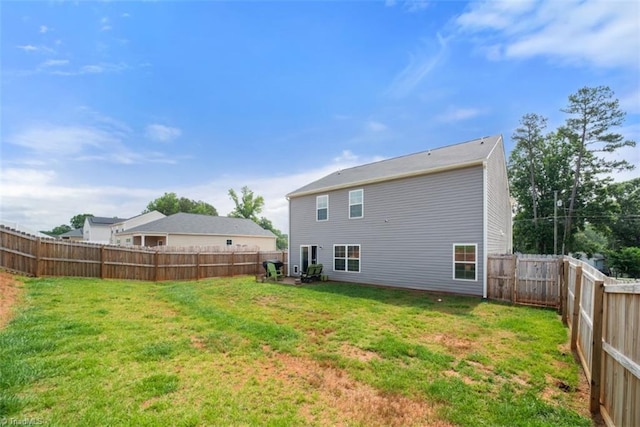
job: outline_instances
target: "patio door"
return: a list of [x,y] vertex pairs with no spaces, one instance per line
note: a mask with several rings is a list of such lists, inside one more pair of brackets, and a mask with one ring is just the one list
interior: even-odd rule
[[318,245],[301,245],[300,248],[301,272],[306,272],[308,268],[309,264],[313,264],[317,263],[317,255]]

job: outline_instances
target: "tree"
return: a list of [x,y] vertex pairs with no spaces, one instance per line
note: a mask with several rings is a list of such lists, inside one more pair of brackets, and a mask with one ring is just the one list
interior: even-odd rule
[[46,234],[50,236],[58,236],[72,230],[70,226],[66,224],[63,224],[56,227],[49,231],[42,231],[43,234]]
[[78,214],[74,216],[70,219],[71,228],[75,229],[82,228],[84,225],[85,219],[88,217],[94,217],[94,215],[92,214]]
[[[511,194],[516,200],[516,211],[514,219],[514,249],[520,252],[549,254],[554,252],[554,195],[556,191],[561,201],[564,194],[568,194],[571,183],[571,166],[569,160],[569,150],[562,137],[556,132],[545,136],[537,143],[534,164],[536,197],[531,196],[531,180],[529,165],[531,161],[526,145],[516,145],[510,155],[508,168]],[[564,216],[560,210],[558,220],[563,221]]]
[[276,242],[276,246],[278,250],[283,250],[288,248],[288,235],[283,233],[278,229],[274,227],[271,221],[264,217],[261,217],[257,223],[261,228],[272,231],[276,235],[277,239]]
[[242,196],[241,200],[233,189],[229,189],[228,193],[230,197],[235,204],[235,208],[229,215],[230,217],[250,219],[258,224],[259,220],[257,214],[261,213],[264,205],[264,200],[262,196],[254,196],[254,193],[246,186],[241,189]]
[[169,193],[164,193],[164,195],[154,200],[148,204],[146,209],[141,213],[147,213],[155,210],[168,216],[180,212],[181,212],[218,216],[217,210],[211,205],[205,202],[192,200],[184,197],[179,198],[175,193],[171,192]]
[[523,116],[518,127],[512,136],[512,140],[516,143],[514,150],[518,153],[517,156],[521,156],[520,162],[527,164],[529,173],[529,189],[531,196],[531,204],[533,216],[533,226],[536,229],[534,235],[536,239],[538,235],[537,229],[538,225],[538,189],[536,183],[536,177],[540,172],[541,165],[540,158],[540,150],[544,140],[543,131],[546,127],[547,119],[534,113],[530,113]]
[[608,226],[610,233],[610,244],[612,248],[631,247],[640,247],[640,177],[632,180],[619,183],[614,183],[609,186],[609,193],[614,205],[614,212]]
[[627,247],[609,254],[609,264],[615,271],[636,279],[640,277],[640,247]]
[[597,155],[598,152],[611,153],[624,146],[636,146],[634,141],[624,140],[623,136],[609,130],[623,125],[625,113],[619,109],[619,101],[615,99],[613,91],[604,85],[596,87],[583,87],[569,97],[569,104],[562,111],[570,115],[564,127],[560,131],[567,139],[572,149],[573,179],[563,237],[563,242],[570,243],[573,230],[572,226],[576,220],[577,197],[581,187],[590,184],[596,188],[601,180],[607,182],[601,176],[612,172],[634,168],[625,160],[610,160]]

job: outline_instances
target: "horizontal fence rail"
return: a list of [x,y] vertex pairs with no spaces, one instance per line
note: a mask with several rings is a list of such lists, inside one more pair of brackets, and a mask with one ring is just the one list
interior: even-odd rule
[[0,267],[31,276],[71,276],[131,280],[157,281],[178,280],[196,280],[209,277],[219,277],[241,275],[256,275],[264,273],[263,260],[278,260],[287,265],[287,253],[283,251],[253,251],[245,250],[237,252],[229,251],[212,252],[212,248],[168,248],[164,247],[160,250],[114,246],[77,242],[68,242],[51,239],[42,239],[0,225]]

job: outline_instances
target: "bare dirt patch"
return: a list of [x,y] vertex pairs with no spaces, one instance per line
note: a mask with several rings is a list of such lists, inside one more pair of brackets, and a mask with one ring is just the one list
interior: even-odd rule
[[428,340],[435,343],[439,344],[447,348],[452,353],[457,355],[459,352],[466,353],[470,351],[474,348],[474,342],[470,339],[458,337],[442,334],[432,334],[428,336]]
[[450,426],[435,415],[434,405],[425,401],[391,393],[385,393],[352,378],[343,370],[330,366],[326,366],[311,359],[283,354],[274,353],[267,363],[262,366],[258,375],[258,381],[277,380],[289,388],[293,387],[308,390],[315,399],[300,404],[299,413],[311,424],[339,426],[357,424],[383,426]]
[[193,347],[198,349],[203,351],[206,347],[206,345],[203,339],[203,338],[193,335],[191,336],[190,337],[190,342]]
[[354,346],[345,343],[340,347],[341,354],[348,358],[355,359],[362,362],[367,362],[376,359],[380,359],[380,356],[376,353],[372,351],[364,350]]
[[0,328],[4,327],[14,315],[13,310],[18,300],[22,290],[20,282],[16,280],[14,276],[4,271],[0,271]]

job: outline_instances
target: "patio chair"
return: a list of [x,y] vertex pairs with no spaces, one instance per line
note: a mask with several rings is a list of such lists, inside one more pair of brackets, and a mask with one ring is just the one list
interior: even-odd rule
[[305,283],[309,283],[315,280],[320,280],[323,267],[323,264],[310,264],[307,269],[307,271],[301,274],[301,282]]
[[266,281],[271,280],[276,281],[285,279],[284,278],[284,274],[281,270],[277,269],[274,263],[269,262],[266,266],[267,266],[267,272]]

